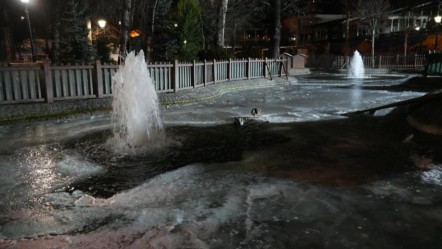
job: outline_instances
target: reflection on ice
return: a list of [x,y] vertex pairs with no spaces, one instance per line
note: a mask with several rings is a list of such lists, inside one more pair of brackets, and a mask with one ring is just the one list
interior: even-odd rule
[[98,173],[102,171],[103,171],[103,167],[99,165],[88,162],[78,156],[66,155],[64,155],[62,160],[57,164],[57,166],[59,170],[62,175],[71,178],[87,177]]
[[[223,94],[223,95],[206,103],[186,106],[173,106],[163,111],[163,119],[166,124],[173,125],[181,124],[204,125],[233,123],[232,117],[238,117],[250,115],[251,108],[260,108],[265,121],[273,123],[283,123],[309,121],[327,119],[340,119],[339,113],[344,113],[386,104],[421,96],[425,93],[415,92],[392,92],[385,90],[374,90],[368,89],[361,85],[339,83],[339,80],[335,81],[327,74],[324,78],[325,83],[316,83],[315,79],[308,78],[309,76],[300,77],[299,83],[295,84],[263,89],[254,89]],[[400,76],[396,83],[403,82],[405,78]],[[389,81],[382,81],[378,84],[393,84]],[[376,87],[377,80],[373,79],[373,83]],[[338,82],[338,86],[332,84]]]
[[[64,238],[72,248],[86,243],[89,247],[102,248],[116,248],[122,240],[122,236],[131,238],[131,245],[146,245],[156,248],[177,248],[183,246],[202,248],[290,248],[296,246],[302,248],[321,247],[325,245],[332,248],[356,247],[361,248],[372,242],[372,246],[386,245],[390,248],[412,245],[413,246],[424,244],[431,248],[438,242],[432,239],[422,242],[421,238],[434,234],[442,219],[438,210],[427,209],[423,206],[410,206],[403,200],[416,199],[415,204],[428,205],[441,199],[435,195],[426,199],[413,189],[401,190],[405,187],[400,181],[384,182],[375,182],[364,188],[347,189],[329,188],[273,178],[267,178],[248,173],[240,174],[212,166],[191,165],[160,175],[133,189],[116,195],[108,199],[93,198],[81,192],[48,194],[45,198],[47,205],[41,218],[33,217],[39,224],[11,222],[2,228],[1,236],[14,237],[18,235],[28,237],[51,233],[72,234],[45,240],[48,244],[63,245],[59,238]],[[427,225],[408,234],[407,226],[416,222]],[[384,202],[387,193],[395,193],[401,198],[396,201]],[[25,246],[33,241],[19,240],[16,245]],[[399,235],[405,233],[410,237],[404,238]]]
[[44,145],[40,146],[28,147],[19,150],[10,157],[0,158],[0,168],[2,168],[2,173],[0,177],[0,197],[3,201],[0,204],[0,208],[5,216],[10,211],[31,205],[35,205],[39,197],[47,193],[64,187],[80,179],[88,177],[103,171],[101,166],[88,162],[77,156],[73,156],[76,153],[63,150],[57,145]]
[[442,186],[442,165],[439,165],[435,166],[431,169],[422,173],[422,181],[426,183],[433,184],[437,185]]

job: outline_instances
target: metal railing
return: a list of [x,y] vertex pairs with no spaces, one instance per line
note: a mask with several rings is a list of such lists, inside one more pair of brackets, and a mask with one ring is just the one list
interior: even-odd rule
[[[99,98],[112,96],[112,78],[120,65],[102,64],[98,61],[92,65],[52,65],[46,60],[42,65],[22,66],[10,66],[0,67],[0,104],[39,102],[48,102],[77,99],[92,98]],[[155,86],[156,91],[160,93],[176,92],[181,90],[201,87],[219,82],[259,78],[270,78],[274,76],[282,76],[287,75],[283,69],[287,62],[286,58],[274,59],[249,59],[238,60],[191,62],[181,62],[148,64],[148,69]]]

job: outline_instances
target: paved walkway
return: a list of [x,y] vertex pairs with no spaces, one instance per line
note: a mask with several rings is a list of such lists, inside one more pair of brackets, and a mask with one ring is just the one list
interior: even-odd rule
[[280,84],[290,84],[298,82],[294,77],[284,78],[286,77],[278,77],[271,79],[257,79],[237,81],[231,81],[223,82],[215,84],[208,85],[204,87],[200,87],[196,89],[189,89],[180,91],[173,93],[167,93],[159,94],[159,100],[162,105],[176,105],[189,104],[209,100],[219,96],[225,93],[235,91],[248,89],[265,88],[273,86]]

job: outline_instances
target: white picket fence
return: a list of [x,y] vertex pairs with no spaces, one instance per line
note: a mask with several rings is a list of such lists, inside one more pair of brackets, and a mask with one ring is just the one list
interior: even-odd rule
[[[49,102],[74,99],[97,98],[112,96],[112,76],[118,69],[120,65],[102,64],[98,61],[92,65],[51,65],[48,60],[41,65],[12,65],[0,67],[0,104],[39,102]],[[157,92],[162,93],[175,92],[186,89],[191,89],[221,82],[259,78],[266,78],[286,76],[287,59],[283,58],[275,59],[249,59],[217,61],[189,62],[157,63],[147,65]]]

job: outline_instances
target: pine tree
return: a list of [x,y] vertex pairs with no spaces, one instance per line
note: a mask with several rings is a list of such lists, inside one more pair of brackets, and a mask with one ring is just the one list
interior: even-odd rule
[[176,59],[176,55],[178,48],[177,22],[175,19],[170,17],[173,16],[172,10],[172,1],[161,1],[157,8],[157,14],[155,22],[155,29],[153,30],[152,41],[152,53],[151,55],[154,61],[170,61]]
[[201,10],[200,6],[197,0],[180,0],[178,4],[177,13],[177,19],[179,35],[179,41],[178,59],[183,60],[192,60],[197,59],[198,53],[202,46],[202,38],[200,18]]
[[81,8],[78,0],[68,0],[66,9],[61,20],[61,27],[62,25],[60,44],[60,61],[64,63],[92,63],[95,59],[96,52],[93,46],[89,44],[87,36],[89,32],[87,28],[87,18],[85,8]]
[[164,19],[159,23],[157,23],[157,28],[154,34],[153,39],[153,51],[152,56],[154,61],[169,61],[177,59],[177,52],[179,47],[178,44],[178,38],[177,27],[174,26],[175,22],[169,19],[169,20]]

